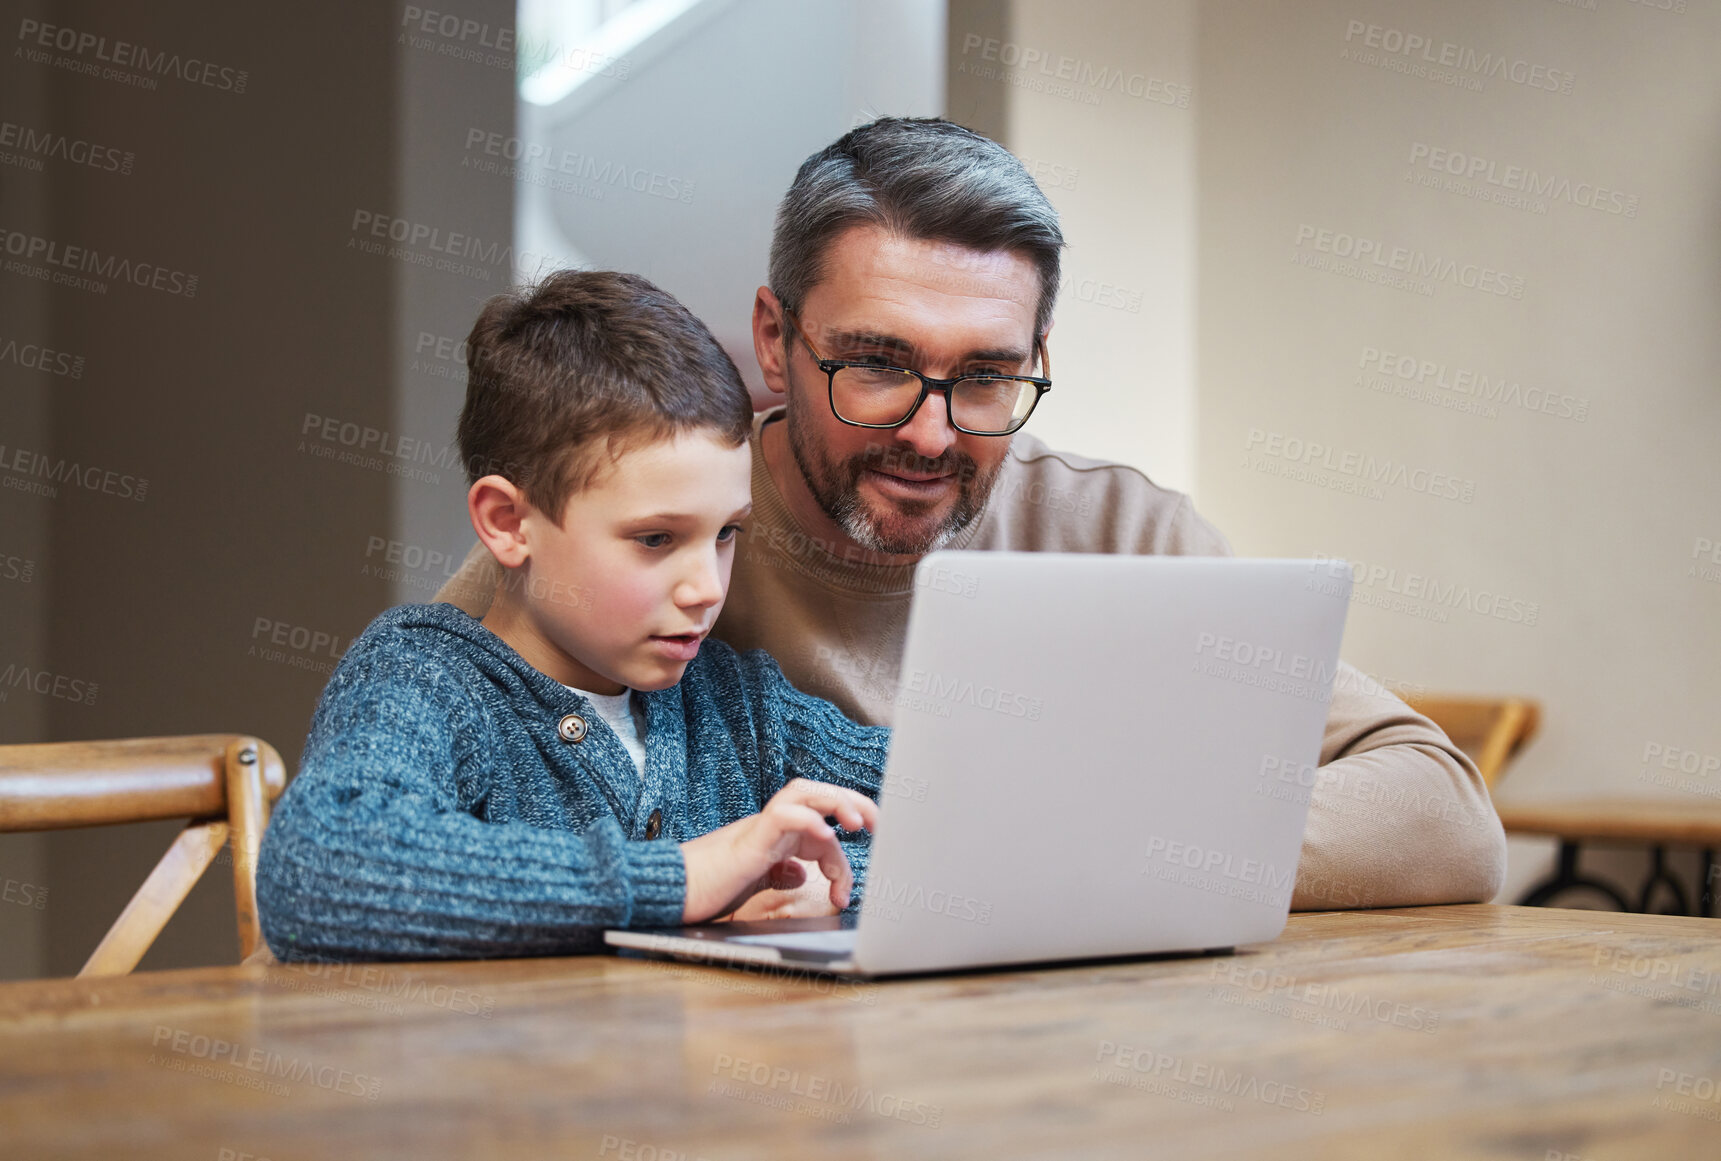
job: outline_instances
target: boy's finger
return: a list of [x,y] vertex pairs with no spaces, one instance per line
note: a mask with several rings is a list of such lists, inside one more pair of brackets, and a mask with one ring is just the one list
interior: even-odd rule
[[877,820],[877,804],[864,795],[849,789],[821,784],[802,779],[790,784],[796,792],[793,797],[824,815],[837,818],[842,827],[849,830],[875,829]]
[[833,841],[829,850],[821,854],[817,861],[821,870],[831,883],[829,897],[833,905],[839,908],[847,907],[852,893],[853,877],[846,856],[839,845]]

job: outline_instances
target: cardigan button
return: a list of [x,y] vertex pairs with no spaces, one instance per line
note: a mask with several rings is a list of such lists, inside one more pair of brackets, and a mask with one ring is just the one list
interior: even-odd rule
[[660,835],[662,827],[662,816],[660,810],[654,809],[649,818],[643,836],[648,840],[656,839]]
[[557,729],[560,737],[566,742],[575,743],[581,742],[586,735],[588,727],[584,718],[577,714],[570,713],[560,719]]

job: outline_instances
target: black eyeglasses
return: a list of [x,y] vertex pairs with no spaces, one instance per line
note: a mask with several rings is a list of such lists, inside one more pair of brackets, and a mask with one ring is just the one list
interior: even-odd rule
[[[833,414],[846,425],[884,430],[899,427],[911,420],[930,392],[944,392],[951,425],[959,432],[987,436],[1007,435],[1021,429],[1052,382],[1048,377],[979,373],[944,379],[930,377],[910,369],[859,361],[824,359],[814,347],[793,312],[784,313],[820,369],[827,374],[829,399]],[[1037,339],[1035,344],[1042,369],[1050,371],[1043,341]]]

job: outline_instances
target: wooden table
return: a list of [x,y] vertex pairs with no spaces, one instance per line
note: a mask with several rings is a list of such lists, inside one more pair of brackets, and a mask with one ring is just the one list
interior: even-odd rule
[[[1651,911],[1658,890],[1669,899],[1677,913],[1711,917],[1715,915],[1718,877],[1717,848],[1721,848],[1721,802],[1603,797],[1496,805],[1506,833],[1554,836],[1561,842],[1555,871],[1528,891],[1519,902],[1529,905],[1555,905],[1570,892],[1589,892],[1607,899],[1622,910]],[[1650,847],[1650,869],[1634,901],[1607,882],[1579,873],[1578,860],[1584,843],[1620,844]],[[1665,856],[1667,846],[1687,846],[1700,848],[1704,875],[1695,900],[1689,899],[1681,882],[1666,869]]]
[[860,984],[602,957],[406,966],[222,968],[0,986],[0,1156],[199,1159],[435,1157],[675,1159],[950,1158],[1694,1158],[1721,1154],[1721,922],[1698,919],[1492,906],[1295,915],[1281,939],[1228,957],[1144,960]]

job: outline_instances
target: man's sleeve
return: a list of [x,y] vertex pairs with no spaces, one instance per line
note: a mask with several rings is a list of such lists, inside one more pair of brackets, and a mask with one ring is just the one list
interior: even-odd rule
[[[738,656],[749,688],[759,692],[763,795],[766,799],[793,778],[805,778],[832,783],[879,800],[890,737],[889,728],[857,724],[830,702],[796,689],[782,674],[775,660],[760,649]],[[870,858],[870,832],[837,829],[838,838],[848,858],[855,882],[849,910],[857,908],[863,895]]]
[[458,571],[436,592],[431,603],[451,603],[476,619],[482,620],[488,611],[504,571],[481,542],[475,542]]
[[603,927],[680,923],[685,900],[685,871],[678,843],[630,841],[615,821],[605,816],[582,832],[484,821],[473,812],[489,781],[486,719],[448,670],[434,658],[367,650],[344,659],[320,704],[299,773],[268,826],[259,859],[258,893],[263,935],[279,959],[345,960],[570,954],[598,948]]
[[[1340,662],[1324,734],[1320,773],[1313,791],[1292,904],[1294,911],[1489,901],[1505,880],[1506,841],[1486,787],[1472,762],[1434,724],[1356,668]],[[1190,555],[1231,555],[1230,544],[1183,496],[1164,524],[1137,530],[1133,551]]]
[[1506,870],[1506,838],[1486,787],[1474,764],[1437,726],[1353,666],[1339,664],[1292,902],[1294,911],[1488,901],[1500,890]]

